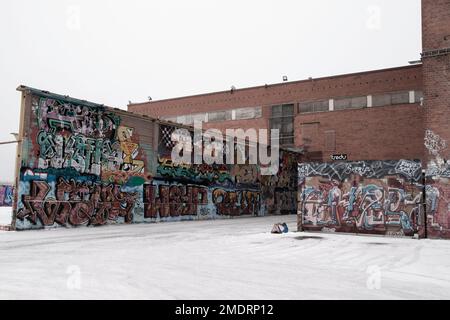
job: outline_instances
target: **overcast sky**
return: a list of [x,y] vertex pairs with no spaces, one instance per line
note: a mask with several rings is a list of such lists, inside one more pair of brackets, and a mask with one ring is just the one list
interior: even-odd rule
[[[233,85],[239,88],[281,82],[283,74],[294,80],[405,65],[420,58],[421,46],[420,0],[200,0],[138,1],[48,0],[30,1],[0,0],[0,89],[1,123],[0,141],[12,140],[9,133],[18,131],[20,94],[14,90],[21,84],[125,109],[128,101],[141,102],[151,96],[153,100],[214,91],[227,90]],[[0,145],[0,181],[13,180],[15,147]]]

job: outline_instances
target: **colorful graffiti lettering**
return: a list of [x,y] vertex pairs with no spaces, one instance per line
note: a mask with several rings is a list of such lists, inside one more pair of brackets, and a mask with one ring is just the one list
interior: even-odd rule
[[115,221],[120,217],[124,217],[124,222],[128,223],[132,222],[133,216],[132,210],[136,200],[136,195],[130,193],[122,192],[119,185],[105,185],[88,182],[77,182],[73,180],[69,181],[60,178],[53,188],[47,181],[30,181],[30,195],[22,195],[22,201],[24,205],[17,214],[17,218],[21,220],[26,219],[35,225],[39,222],[44,226],[52,226],[56,223],[63,226],[96,225],[101,225],[111,221]]
[[177,125],[163,125],[149,119],[88,102],[33,89],[28,87],[24,95],[25,112],[23,121],[28,124],[24,128],[17,202],[14,227],[18,230],[48,227],[94,226],[110,223],[130,223],[202,219],[256,215],[296,213],[297,166],[295,157],[285,151],[278,175],[272,178],[262,178],[259,165],[198,164],[184,165],[172,163],[170,156],[173,145],[170,137]]
[[258,215],[260,204],[260,193],[252,191],[228,191],[221,189],[215,189],[212,194],[213,202],[216,206],[218,215],[236,216],[243,215]]
[[186,180],[200,184],[203,183],[209,185],[212,183],[216,183],[223,184],[232,182],[232,178],[226,165],[211,165],[203,164],[199,165],[191,164],[174,164],[170,158],[158,159],[159,164],[156,173],[162,177],[174,180]]
[[334,227],[337,231],[348,232],[358,232],[383,234],[401,232],[405,235],[412,235],[419,231],[419,226],[423,224],[422,191],[424,187],[420,183],[420,162],[411,162],[409,166],[407,160],[402,160],[396,163],[387,161],[388,166],[380,167],[380,162],[337,163],[329,164],[302,164],[301,172],[304,183],[301,195],[301,204],[302,226],[306,229],[317,229],[325,227]]
[[39,159],[38,168],[42,169],[53,168],[74,168],[81,173],[101,175],[103,170],[108,171],[123,171],[129,173],[144,173],[144,161],[137,159],[139,152],[139,145],[132,141],[133,133],[133,128],[119,125],[121,119],[112,113],[104,111],[99,107],[92,107],[82,106],[51,99],[41,98],[35,107],[35,112],[40,130],[36,137],[39,148]]
[[157,218],[174,217],[188,215],[198,215],[198,205],[207,205],[207,188],[198,186],[168,185],[161,185],[157,186],[153,185],[144,185],[144,214],[145,218]]
[[282,151],[280,165],[277,175],[271,176],[261,176],[262,187],[262,193],[268,208],[268,213],[273,214],[295,214],[297,211],[297,194],[298,166],[295,155],[293,154]]

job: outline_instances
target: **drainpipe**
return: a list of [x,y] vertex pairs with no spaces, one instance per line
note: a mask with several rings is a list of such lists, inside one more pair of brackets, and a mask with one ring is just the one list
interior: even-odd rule
[[428,237],[427,228],[427,217],[426,198],[426,172],[423,168],[422,171],[422,200],[424,220],[424,238],[426,238]]

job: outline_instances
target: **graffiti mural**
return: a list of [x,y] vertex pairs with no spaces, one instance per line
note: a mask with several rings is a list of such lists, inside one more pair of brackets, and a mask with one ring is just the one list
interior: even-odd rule
[[110,221],[117,221],[118,217],[123,217],[123,221],[127,223],[132,222],[133,216],[133,209],[136,199],[136,195],[120,191],[120,185],[107,185],[89,182],[76,182],[75,180],[67,181],[62,178],[53,186],[49,183],[45,181],[31,181],[29,195],[24,195],[22,199],[24,207],[19,210],[17,214],[17,218],[23,221],[25,219],[35,225],[39,222],[44,226],[52,226],[56,223],[63,226],[72,225],[72,226],[87,225],[103,225]]
[[297,195],[298,175],[297,171],[298,167],[298,163],[296,154],[284,151],[280,151],[280,167],[277,174],[272,176],[262,176],[262,192],[270,214],[295,214],[297,211]]
[[[439,238],[450,239],[450,168],[439,171],[439,175],[433,174],[426,176],[426,200],[427,222],[427,235],[431,238]],[[427,175],[432,172],[427,171]]]
[[39,130],[36,140],[39,147],[39,157],[38,168],[42,169],[53,168],[57,169],[66,168],[73,168],[81,173],[101,175],[102,170],[115,171],[121,171],[142,173],[144,168],[144,161],[136,159],[138,155],[138,144],[132,141],[133,129],[128,127],[120,126],[120,117],[99,107],[96,108],[68,103],[59,100],[47,98],[42,98],[33,106]]
[[260,193],[253,191],[228,191],[221,189],[215,189],[213,192],[213,202],[216,207],[218,215],[234,216],[245,215],[258,215],[260,207]]
[[162,177],[172,180],[195,182],[195,183],[208,185],[217,183],[225,185],[229,185],[233,183],[232,177],[227,166],[223,164],[218,165],[198,164],[174,164],[171,159],[167,157],[168,158],[159,158],[158,163],[157,174]]
[[143,132],[142,126],[149,121],[135,120],[113,109],[83,101],[30,89],[25,96],[26,109],[22,119],[25,125],[24,139],[19,180],[18,201],[16,211],[15,227],[19,230],[24,229],[63,226],[69,227],[134,222],[134,213],[139,213],[143,185],[152,181],[153,172],[146,169],[147,153],[140,144],[144,142],[151,146],[151,141],[142,141],[135,129],[135,124]]
[[208,206],[208,192],[207,188],[199,186],[175,185],[144,185],[144,201],[145,205],[144,214],[145,218],[160,218],[184,216],[197,216],[199,207]]
[[429,155],[429,159],[426,170],[426,200],[427,222],[427,236],[431,238],[439,238],[450,239],[450,166],[447,160],[443,158],[448,149],[447,141],[431,130],[426,130],[424,142],[425,147]]
[[0,185],[0,207],[11,207],[13,203],[14,191],[14,187],[11,185]]
[[199,164],[176,164],[171,161],[172,140],[171,135],[176,128],[175,124],[165,124],[116,109],[26,87],[20,90],[24,92],[23,101],[24,108],[22,137],[18,187],[18,196],[13,221],[16,230],[50,227],[100,226],[106,224],[209,219],[296,213],[295,189],[297,184],[296,160],[284,152],[278,176],[270,178],[261,176],[259,165]]
[[343,232],[411,236],[419,232],[419,227],[424,224],[422,203],[423,199],[423,188],[420,161],[399,160],[401,161],[369,161],[316,164],[312,163],[299,165],[300,196],[301,200],[299,210],[302,228],[306,230],[333,230]]

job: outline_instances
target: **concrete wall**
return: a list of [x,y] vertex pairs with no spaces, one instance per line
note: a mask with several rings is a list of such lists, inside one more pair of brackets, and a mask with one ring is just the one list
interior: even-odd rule
[[12,224],[19,230],[47,227],[101,225],[113,223],[126,223],[204,219],[296,213],[297,159],[286,152],[281,153],[281,167],[277,175],[268,177],[261,176],[258,165],[204,165],[176,166],[170,160],[171,141],[170,134],[175,128],[171,125],[163,125],[153,119],[135,115],[115,109],[28,88],[23,90],[23,104],[20,157],[16,213]]

